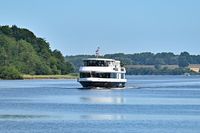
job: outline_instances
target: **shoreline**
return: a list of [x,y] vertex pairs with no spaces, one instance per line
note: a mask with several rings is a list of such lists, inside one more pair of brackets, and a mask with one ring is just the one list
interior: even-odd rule
[[78,77],[78,75],[76,74],[69,74],[65,75],[22,75],[23,79],[21,80],[25,80],[38,79],[77,79]]
[[[22,75],[22,79],[0,79],[1,80],[39,80],[39,79],[43,80],[48,79],[46,80],[50,79],[48,80],[55,79],[60,80],[64,79],[67,80],[74,79],[74,80],[78,78],[78,74],[76,73],[71,73],[73,74],[61,75]],[[166,74],[157,74],[153,75],[155,74],[147,75],[149,74],[145,75],[138,75],[140,74],[134,75],[134,74],[132,75],[128,74],[125,76],[187,76],[185,77],[192,76],[200,76],[200,74],[193,74],[186,75],[184,74],[172,75],[168,74],[170,75]]]

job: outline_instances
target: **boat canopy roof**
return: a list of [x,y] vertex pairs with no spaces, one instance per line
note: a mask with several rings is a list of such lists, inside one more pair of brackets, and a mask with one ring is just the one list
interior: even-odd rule
[[112,61],[116,62],[117,60],[112,59],[100,58],[89,58],[82,60],[85,61],[94,60],[99,61]]

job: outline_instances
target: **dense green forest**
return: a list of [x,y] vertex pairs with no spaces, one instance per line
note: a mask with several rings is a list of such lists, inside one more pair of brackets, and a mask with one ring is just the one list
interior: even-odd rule
[[[0,78],[12,79],[21,78],[19,74],[47,75],[52,74],[67,74],[73,71],[73,67],[72,66],[69,62],[65,61],[64,57],[61,53],[60,51],[56,50],[52,51],[48,42],[42,38],[36,37],[32,32],[27,29],[22,28],[18,28],[17,26],[8,27],[10,26],[0,26]],[[12,73],[17,76],[12,77],[11,75],[8,75]]]
[[[103,58],[110,58],[120,60],[122,64],[126,67],[127,71],[127,74],[170,74],[174,75],[188,73],[195,73],[190,71],[187,67],[190,64],[200,64],[200,55],[191,55],[187,52],[183,52],[178,55],[173,54],[175,53],[168,52],[156,53],[156,54],[149,52],[143,52],[145,53],[125,54],[124,53],[108,54],[104,55]],[[78,69],[81,65],[82,61],[82,59],[90,57],[94,57],[94,55],[77,55],[73,56],[66,56],[65,59],[70,62],[74,65],[75,71],[78,71]],[[179,67],[175,68],[163,67],[168,65],[176,65]],[[151,65],[154,67],[142,67],[145,66],[146,65]],[[140,65],[141,67],[133,67],[136,65]]]

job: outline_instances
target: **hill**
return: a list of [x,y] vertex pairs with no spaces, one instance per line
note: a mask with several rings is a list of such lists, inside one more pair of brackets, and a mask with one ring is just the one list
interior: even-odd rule
[[59,50],[51,50],[48,42],[42,38],[38,37],[35,36],[33,32],[29,31],[28,29],[20,28],[16,26],[8,27],[10,26],[0,26],[0,78],[6,78],[10,77],[5,77],[6,73],[11,73],[12,70],[16,73],[21,74],[45,75],[54,74],[67,74],[73,71],[73,67],[72,66],[69,62],[65,61],[64,57]]

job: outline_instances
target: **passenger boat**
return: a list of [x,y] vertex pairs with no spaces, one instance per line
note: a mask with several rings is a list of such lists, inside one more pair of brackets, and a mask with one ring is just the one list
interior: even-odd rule
[[85,88],[103,87],[104,88],[121,88],[125,87],[125,83],[127,82],[127,78],[126,80],[125,75],[126,71],[125,68],[121,66],[120,61],[112,59],[100,58],[89,58],[84,60],[83,61],[83,67],[82,65],[79,69],[79,75],[78,82]]

